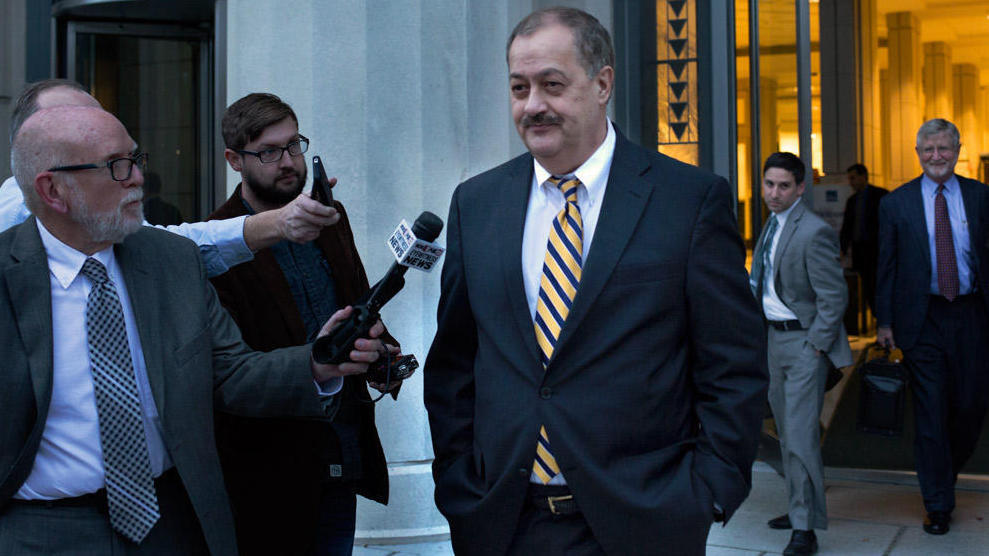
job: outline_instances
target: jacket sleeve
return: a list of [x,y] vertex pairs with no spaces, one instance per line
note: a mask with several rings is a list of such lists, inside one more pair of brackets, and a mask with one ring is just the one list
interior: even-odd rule
[[892,296],[896,278],[897,256],[896,252],[897,232],[892,205],[894,197],[886,195],[880,202],[879,217],[879,243],[876,278],[876,311],[877,323],[879,327],[891,327],[893,323],[892,309],[893,305]]
[[447,249],[442,272],[440,297],[437,314],[437,331],[426,360],[424,372],[424,401],[428,413],[434,451],[433,473],[436,484],[436,499],[442,512],[448,504],[457,504],[456,500],[473,492],[479,498],[483,493],[470,487],[473,471],[470,463],[473,444],[473,425],[475,400],[473,366],[478,344],[476,327],[469,299],[463,258],[458,190],[451,203],[447,228]]
[[847,286],[839,260],[838,246],[833,229],[825,224],[816,228],[810,238],[805,250],[805,264],[811,287],[814,291],[816,311],[814,319],[808,331],[809,342],[816,349],[823,352],[830,351],[840,332],[844,314],[848,301]]
[[711,490],[714,500],[724,511],[726,521],[746,497],[751,486],[751,467],[755,458],[767,394],[768,382],[765,327],[750,289],[744,266],[744,252],[732,211],[730,188],[726,181],[719,178],[709,189],[696,220],[688,254],[686,285],[691,374],[695,395],[695,412],[700,425],[694,460],[694,471]]

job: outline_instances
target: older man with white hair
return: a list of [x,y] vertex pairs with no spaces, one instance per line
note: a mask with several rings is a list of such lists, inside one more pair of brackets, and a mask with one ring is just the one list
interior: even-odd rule
[[[0,556],[31,554],[236,554],[232,517],[216,451],[213,427],[214,406],[244,416],[330,418],[342,376],[363,372],[377,357],[382,343],[368,337],[357,341],[351,360],[338,366],[314,364],[310,346],[298,346],[262,353],[249,350],[209,283],[195,244],[179,236],[142,225],[141,189],[146,158],[115,116],[93,106],[60,106],[39,111],[25,120],[14,141],[12,157],[31,217],[0,235],[0,362],[0,421]],[[340,310],[321,329],[323,335],[349,312]],[[373,339],[383,330],[380,324],[370,334]]]

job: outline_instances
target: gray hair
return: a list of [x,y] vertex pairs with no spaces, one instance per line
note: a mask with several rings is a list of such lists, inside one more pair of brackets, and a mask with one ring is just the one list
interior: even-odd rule
[[[11,149],[11,166],[14,171],[14,176],[23,193],[25,205],[34,215],[39,215],[44,206],[40,197],[35,189],[35,180],[38,174],[52,167],[64,165],[74,148],[81,144],[85,144],[89,139],[83,134],[85,127],[77,119],[86,115],[87,111],[105,112],[100,108],[85,106],[63,105],[36,111],[26,119],[15,137]],[[72,185],[78,182],[71,173],[63,173],[62,178]]]
[[578,9],[566,7],[552,7],[539,10],[530,14],[517,24],[507,41],[506,50],[506,61],[512,44],[517,37],[531,35],[540,29],[554,23],[562,25],[570,29],[573,35],[581,66],[585,69],[588,77],[593,78],[603,67],[615,65],[615,56],[610,35],[595,17]]
[[936,118],[927,121],[918,129],[916,141],[918,148],[923,140],[931,136],[945,132],[949,134],[953,141],[953,144],[956,148],[960,146],[960,134],[958,128],[951,122],[942,118]]
[[75,81],[66,79],[46,79],[28,85],[17,99],[12,113],[9,134],[10,143],[12,144],[15,136],[20,128],[27,119],[39,109],[37,101],[42,92],[56,88],[68,88],[89,94],[82,85]]

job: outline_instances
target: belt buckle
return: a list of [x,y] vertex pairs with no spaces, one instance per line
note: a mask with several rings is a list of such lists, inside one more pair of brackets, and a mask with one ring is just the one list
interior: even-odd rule
[[573,499],[573,495],[571,494],[561,496],[551,496],[547,497],[547,500],[551,513],[555,515],[561,515],[561,513],[557,511],[555,503],[560,502],[569,501]]

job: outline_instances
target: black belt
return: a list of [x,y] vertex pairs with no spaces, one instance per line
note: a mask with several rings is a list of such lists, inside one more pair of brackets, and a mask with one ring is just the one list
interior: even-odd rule
[[767,320],[767,323],[774,328],[778,330],[787,331],[792,331],[803,330],[799,320],[775,321],[771,320]]
[[[104,512],[108,511],[107,493],[105,489],[101,489],[97,491],[74,497],[62,498],[48,500],[42,499],[20,499],[13,498],[8,501],[12,505],[52,508],[67,507],[92,507]],[[174,466],[155,479],[156,488],[163,480],[168,480],[173,478],[178,479]]]
[[579,509],[573,497],[568,488],[564,485],[546,485],[530,484],[527,496],[530,503],[542,510],[547,510],[551,513],[557,515],[567,515],[579,513]]

